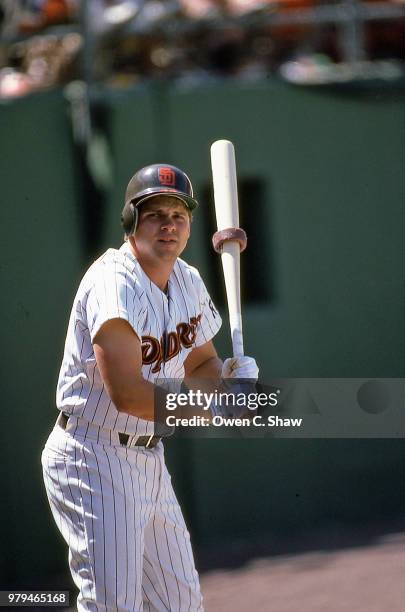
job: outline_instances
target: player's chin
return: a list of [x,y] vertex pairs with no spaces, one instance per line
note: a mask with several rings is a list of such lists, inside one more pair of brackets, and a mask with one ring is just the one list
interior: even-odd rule
[[162,252],[177,254],[181,253],[184,249],[186,245],[181,241],[177,240],[169,241],[161,240],[157,240],[157,249]]
[[182,251],[184,247],[180,243],[176,241],[157,241],[156,246],[156,250],[158,254],[162,257],[176,258]]

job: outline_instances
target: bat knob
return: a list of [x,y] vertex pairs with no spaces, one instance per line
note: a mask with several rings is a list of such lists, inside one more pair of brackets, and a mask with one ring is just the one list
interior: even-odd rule
[[225,242],[231,241],[235,241],[239,243],[240,249],[240,253],[244,251],[247,245],[247,237],[246,233],[243,229],[239,228],[227,228],[227,229],[216,231],[213,236],[212,241],[214,250],[218,253],[222,253],[222,247]]

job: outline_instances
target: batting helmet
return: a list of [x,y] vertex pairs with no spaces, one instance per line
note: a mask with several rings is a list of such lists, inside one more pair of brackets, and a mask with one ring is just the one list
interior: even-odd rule
[[194,210],[199,204],[194,197],[192,185],[188,176],[181,170],[174,166],[166,164],[153,164],[145,167],[136,172],[130,180],[127,187],[125,197],[125,203],[121,217],[121,222],[127,236],[131,234],[136,230],[138,219],[138,207],[146,200],[156,195],[163,194],[170,195],[179,199],[183,202],[190,211]]

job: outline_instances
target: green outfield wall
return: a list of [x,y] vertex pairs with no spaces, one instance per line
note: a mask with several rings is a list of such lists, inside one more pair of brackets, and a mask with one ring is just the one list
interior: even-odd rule
[[[256,356],[264,377],[403,377],[405,345],[405,285],[403,281],[405,206],[405,95],[402,91],[301,89],[278,82],[246,83],[228,82],[190,87],[155,83],[122,93],[103,91],[104,129],[110,147],[114,182],[105,200],[106,208],[94,220],[99,250],[122,243],[119,219],[127,180],[139,166],[161,161],[179,165],[191,175],[201,204],[194,217],[192,235],[185,258],[200,268],[223,316],[224,325],[216,340],[220,354],[227,357],[230,351],[219,259],[209,244],[214,227],[209,155],[210,143],[221,137],[235,142],[241,195],[241,223],[249,233],[249,246],[241,261],[246,353]],[[4,533],[0,568],[2,583],[26,585],[62,571],[67,557],[52,523],[40,477],[40,451],[54,417],[55,387],[71,303],[78,281],[87,264],[83,202],[86,198],[71,135],[68,109],[61,93],[43,94],[0,106],[0,126],[2,194],[2,364],[3,416],[1,429],[4,497],[0,517]],[[167,443],[168,461],[198,549],[205,545],[325,524],[382,520],[403,515],[405,496],[403,484],[405,442],[401,440],[245,440],[173,441]]]

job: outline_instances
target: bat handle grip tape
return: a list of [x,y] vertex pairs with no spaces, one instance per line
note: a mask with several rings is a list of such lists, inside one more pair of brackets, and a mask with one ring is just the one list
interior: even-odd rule
[[215,232],[212,238],[212,242],[214,249],[217,253],[221,253],[224,242],[231,241],[235,241],[239,243],[240,249],[240,253],[244,251],[247,245],[247,238],[246,233],[243,229],[239,228],[228,228]]

